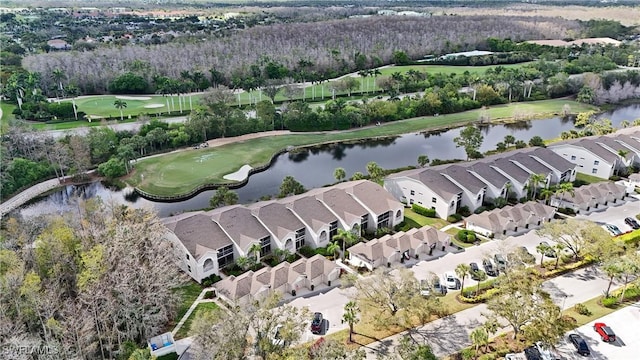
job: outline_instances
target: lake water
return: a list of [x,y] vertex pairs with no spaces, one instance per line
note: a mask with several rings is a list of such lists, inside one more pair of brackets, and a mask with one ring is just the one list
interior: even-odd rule
[[[277,194],[284,176],[291,175],[308,189],[318,187],[335,182],[333,175],[335,168],[340,167],[344,168],[349,178],[355,172],[366,173],[366,164],[372,160],[387,169],[416,165],[418,155],[426,154],[430,159],[465,159],[464,149],[454,147],[453,139],[459,135],[461,128],[436,133],[426,134],[408,134],[392,138],[368,141],[356,144],[337,144],[318,147],[294,154],[285,153],[277,157],[269,169],[251,176],[246,186],[235,190],[238,194],[241,203],[257,202],[262,196]],[[19,211],[25,216],[74,210],[77,196],[88,198],[99,196],[108,203],[126,204],[135,207],[154,208],[161,217],[207,207],[214,190],[203,192],[190,199],[171,203],[153,202],[140,197],[131,189],[113,190],[107,188],[99,182],[76,186],[68,186],[22,207]],[[574,129],[572,121],[555,117],[548,119],[528,121],[523,123],[487,126],[482,128],[484,139],[481,151],[492,150],[507,135],[513,135],[516,139],[528,142],[530,138],[537,135],[545,139],[557,137],[563,131]],[[600,117],[611,119],[614,126],[618,127],[623,120],[632,121],[640,117],[640,103],[620,107],[612,111],[601,114]]]

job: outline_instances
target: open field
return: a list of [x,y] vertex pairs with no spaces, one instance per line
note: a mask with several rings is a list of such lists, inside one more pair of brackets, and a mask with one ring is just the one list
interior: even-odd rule
[[1,120],[3,121],[7,121],[15,118],[12,112],[17,106],[13,104],[11,104],[4,102],[0,102],[0,107],[2,110],[2,115]]
[[214,312],[219,310],[221,308],[214,302],[200,302],[178,331],[175,338],[180,339],[192,335],[190,332],[192,323],[194,319],[208,312]]
[[[125,118],[129,115],[149,114],[152,115],[165,113],[168,111],[167,102],[173,111],[178,111],[180,108],[177,96],[169,97],[155,96],[136,96],[126,99],[119,95],[100,95],[96,96],[81,97],[75,100],[78,110],[86,113],[88,117],[92,117],[96,119],[107,117],[120,117],[120,110],[114,106],[114,102],[119,98],[127,104],[126,108],[122,109]],[[189,97],[183,98],[183,109],[190,109]],[[200,95],[192,95],[192,106],[197,106]],[[140,98],[133,101],[134,97]]]
[[442,73],[448,75],[454,73],[460,75],[467,71],[472,74],[484,74],[488,69],[492,69],[501,66],[505,68],[519,68],[529,63],[497,65],[479,66],[462,66],[440,65],[432,65],[425,63],[420,65],[396,66],[387,67],[380,70],[383,75],[390,75],[396,72],[402,73],[403,74],[411,70],[422,72],[426,72],[430,74]]
[[[436,117],[424,117],[404,120],[366,128],[339,132],[315,133],[300,133],[256,139],[198,150],[189,149],[138,161],[135,173],[126,180],[129,184],[149,193],[157,195],[174,195],[185,194],[202,184],[228,182],[222,176],[236,171],[245,164],[255,167],[268,163],[275,153],[290,146],[302,146],[321,143],[396,135],[434,129],[460,126],[477,120],[482,110],[478,109],[461,113],[443,115]],[[515,109],[540,116],[548,116],[559,113],[565,104],[570,105],[573,112],[587,111],[593,107],[565,99],[557,99],[534,102],[518,103],[493,107],[487,110],[494,121],[512,117]]]

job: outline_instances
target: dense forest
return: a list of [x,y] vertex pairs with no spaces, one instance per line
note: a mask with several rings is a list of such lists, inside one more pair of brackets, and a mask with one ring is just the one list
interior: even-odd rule
[[179,78],[182,71],[208,72],[213,69],[230,77],[237,75],[244,77],[251,74],[251,65],[272,61],[290,69],[305,65],[307,71],[322,74],[320,78],[329,78],[331,74],[339,74],[391,63],[395,51],[403,51],[411,59],[420,59],[426,55],[473,49],[485,44],[488,37],[510,38],[515,41],[546,38],[564,38],[569,30],[580,30],[578,22],[560,19],[505,17],[466,17],[450,16],[428,17],[404,17],[382,16],[308,23],[278,24],[267,26],[256,26],[226,37],[208,39],[195,44],[169,44],[146,46],[129,45],[120,47],[102,48],[85,52],[61,52],[26,56],[23,60],[23,67],[29,71],[42,73],[43,88],[49,88],[53,83],[50,74],[57,69],[66,74],[69,82],[77,85],[83,94],[106,93],[110,82],[130,69],[132,63],[141,63],[149,67],[143,70],[149,81],[153,75]]

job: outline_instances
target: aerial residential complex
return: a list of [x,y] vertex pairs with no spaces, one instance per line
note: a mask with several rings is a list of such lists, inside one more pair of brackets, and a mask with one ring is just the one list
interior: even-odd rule
[[255,203],[248,206],[234,205],[207,211],[190,212],[163,220],[169,231],[165,237],[174,244],[179,266],[198,282],[213,274],[218,274],[222,268],[231,264],[240,257],[249,255],[254,247],[259,243],[261,256],[267,255],[277,248],[294,252],[303,246],[320,247],[326,246],[339,229],[351,230],[358,229],[363,232],[372,232],[379,228],[392,228],[404,220],[404,205],[395,199],[380,186],[370,181],[361,180],[342,183],[330,187],[315,189],[303,194],[276,200]]

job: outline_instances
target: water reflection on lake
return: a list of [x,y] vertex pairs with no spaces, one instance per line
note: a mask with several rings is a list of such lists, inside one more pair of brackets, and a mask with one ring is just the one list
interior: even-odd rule
[[[335,182],[333,174],[336,167],[344,168],[349,178],[356,172],[366,173],[366,163],[374,161],[384,168],[398,168],[416,164],[418,155],[426,154],[430,159],[465,159],[464,149],[454,147],[453,139],[459,135],[461,128],[428,134],[409,134],[391,138],[369,140],[365,142],[330,144],[292,153],[284,153],[277,157],[270,168],[263,172],[252,175],[247,185],[236,190],[242,203],[255,202],[265,195],[276,195],[279,191],[279,187],[284,177],[290,175],[300,182],[307,188],[318,187]],[[77,186],[69,186],[40,199],[22,208],[21,213],[26,216],[72,210],[76,205],[75,195],[85,198],[100,196],[104,202],[125,203],[135,207],[147,207],[156,209],[161,217],[168,215],[207,207],[210,199],[215,191],[205,191],[188,200],[171,203],[154,202],[141,198],[130,189],[111,190],[98,182],[90,184]],[[536,135],[546,139],[557,137],[563,131],[574,129],[573,122],[557,117],[548,119],[530,121],[511,124],[482,126],[484,141],[480,151],[492,150],[507,135],[512,135],[518,140],[528,141]],[[632,121],[640,116],[640,104],[632,104],[604,113],[599,116],[611,119],[614,126],[618,126],[624,120]]]

